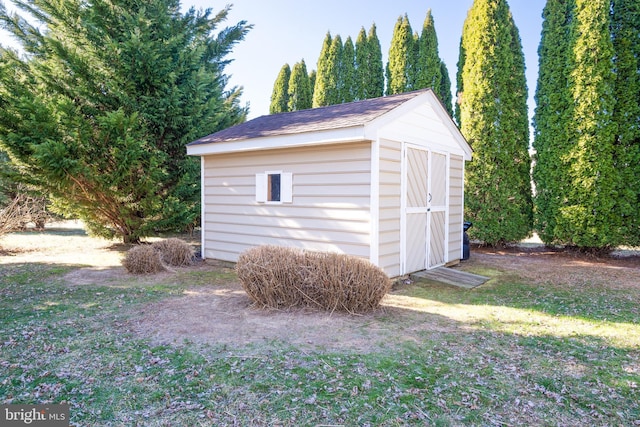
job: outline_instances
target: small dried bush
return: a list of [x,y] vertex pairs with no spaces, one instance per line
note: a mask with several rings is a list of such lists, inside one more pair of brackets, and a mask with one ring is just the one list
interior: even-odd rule
[[245,291],[256,303],[273,308],[283,308],[311,306],[331,311],[336,310],[357,313],[369,311],[378,307],[382,298],[391,288],[391,281],[383,270],[367,261],[353,256],[331,253],[312,252],[276,246],[260,246],[248,250],[241,254],[236,265],[236,271]]
[[177,267],[188,266],[193,264],[194,253],[190,245],[181,239],[175,238],[171,238],[164,240],[155,242],[151,245],[155,250],[159,252],[162,261],[168,265]]
[[160,272],[166,269],[157,250],[150,245],[139,245],[130,249],[125,256],[122,262],[123,265],[128,272],[134,274],[147,274]]
[[[18,191],[13,197],[5,201],[0,200],[0,231],[0,235],[25,228],[27,223],[33,222],[36,228],[43,228],[46,223],[52,218],[46,207],[47,203],[46,198],[29,193],[27,187],[19,186]],[[2,199],[2,194],[0,194],[0,199]]]
[[167,266],[181,267],[193,264],[194,253],[189,244],[182,240],[175,238],[168,239],[156,242],[150,245],[142,245],[136,246],[129,250],[122,262],[123,265],[127,271],[133,274],[149,274],[167,270]]

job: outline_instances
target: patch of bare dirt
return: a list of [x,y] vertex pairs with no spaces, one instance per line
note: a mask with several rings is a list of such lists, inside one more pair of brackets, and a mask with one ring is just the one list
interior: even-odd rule
[[220,286],[197,287],[185,291],[182,297],[169,299],[147,306],[131,326],[138,334],[149,337],[157,343],[182,344],[185,340],[190,342],[241,346],[257,344],[261,347],[286,343],[308,349],[362,350],[404,341],[418,341],[420,332],[429,331],[433,333],[450,331],[455,326],[454,322],[436,315],[408,311],[401,306],[403,302],[391,299],[378,310],[369,314],[355,315],[339,312],[332,313],[310,309],[275,310],[255,307],[239,283],[228,283]]
[[[330,313],[308,310],[281,311],[256,308],[238,283],[227,283],[220,286],[206,286],[187,290],[182,297],[163,301],[148,306],[134,324],[134,330],[142,336],[150,337],[158,343],[181,343],[185,340],[201,343],[237,345],[258,344],[262,346],[284,342],[300,347],[313,348],[362,350],[396,345],[403,342],[418,342],[423,334],[446,334],[465,326],[453,319],[439,314],[431,306],[437,302],[408,297],[395,293],[386,296],[380,309],[372,313],[356,316],[338,312]],[[472,270],[477,267],[492,269],[540,284],[550,283],[579,287],[587,285],[607,287],[613,289],[640,289],[640,257],[611,258],[605,259],[538,248],[512,248],[499,251],[483,248],[474,248],[471,259],[461,265],[461,269]]]
[[63,279],[67,284],[75,286],[94,285],[104,285],[117,284],[128,279],[130,275],[121,267],[108,267],[104,268],[96,267],[84,267],[72,271],[66,274]]
[[68,273],[63,276],[63,280],[69,285],[74,286],[84,286],[88,285],[126,287],[153,285],[164,282],[165,283],[170,282],[176,277],[178,273],[189,272],[196,270],[201,270],[205,271],[217,268],[200,261],[191,266],[185,267],[172,267],[168,266],[166,271],[153,274],[131,274],[122,266],[92,266],[79,268]]
[[472,249],[472,255],[469,261],[464,262],[464,268],[483,267],[493,268],[531,281],[537,284],[553,283],[572,287],[595,286],[605,286],[611,289],[640,289],[640,256],[632,252],[616,256],[596,257],[591,255],[549,248],[541,245],[532,247],[515,246],[502,249],[497,249],[478,247]]

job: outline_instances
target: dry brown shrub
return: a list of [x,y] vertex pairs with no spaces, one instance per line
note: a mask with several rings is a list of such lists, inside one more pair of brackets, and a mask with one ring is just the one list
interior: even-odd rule
[[356,313],[369,311],[378,307],[382,298],[391,288],[391,281],[382,269],[361,258],[340,254],[303,251],[297,249],[272,246],[260,246],[248,250],[241,254],[236,265],[236,271],[245,291],[256,303],[273,308],[284,308],[310,306],[331,311],[335,310]]
[[123,265],[128,272],[134,274],[147,274],[160,272],[166,270],[158,251],[150,245],[139,245],[130,249],[126,254],[122,262]]
[[47,221],[51,220],[51,216],[46,207],[47,201],[45,197],[34,195],[30,193],[28,188],[22,185],[18,185],[16,194],[4,205],[0,207],[0,235],[19,230],[24,229],[30,221],[38,228],[43,228]]
[[179,267],[192,265],[194,255],[193,250],[189,244],[182,240],[177,238],[170,238],[165,240],[155,242],[151,245],[155,250],[159,252],[161,260],[166,264],[172,266]]

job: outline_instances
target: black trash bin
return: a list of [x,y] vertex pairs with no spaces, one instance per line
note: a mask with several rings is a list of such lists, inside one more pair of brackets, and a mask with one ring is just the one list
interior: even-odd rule
[[472,226],[472,222],[466,221],[463,224],[463,255],[462,260],[468,260],[470,257],[470,242],[469,237],[467,233],[467,230]]

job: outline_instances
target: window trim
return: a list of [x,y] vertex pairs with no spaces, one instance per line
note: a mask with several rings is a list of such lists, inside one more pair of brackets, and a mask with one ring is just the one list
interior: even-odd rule
[[[256,173],[256,203],[273,204],[292,203],[292,173],[288,172],[284,172],[281,170],[270,170],[263,173]],[[280,200],[269,200],[270,186],[269,175],[280,175]]]

